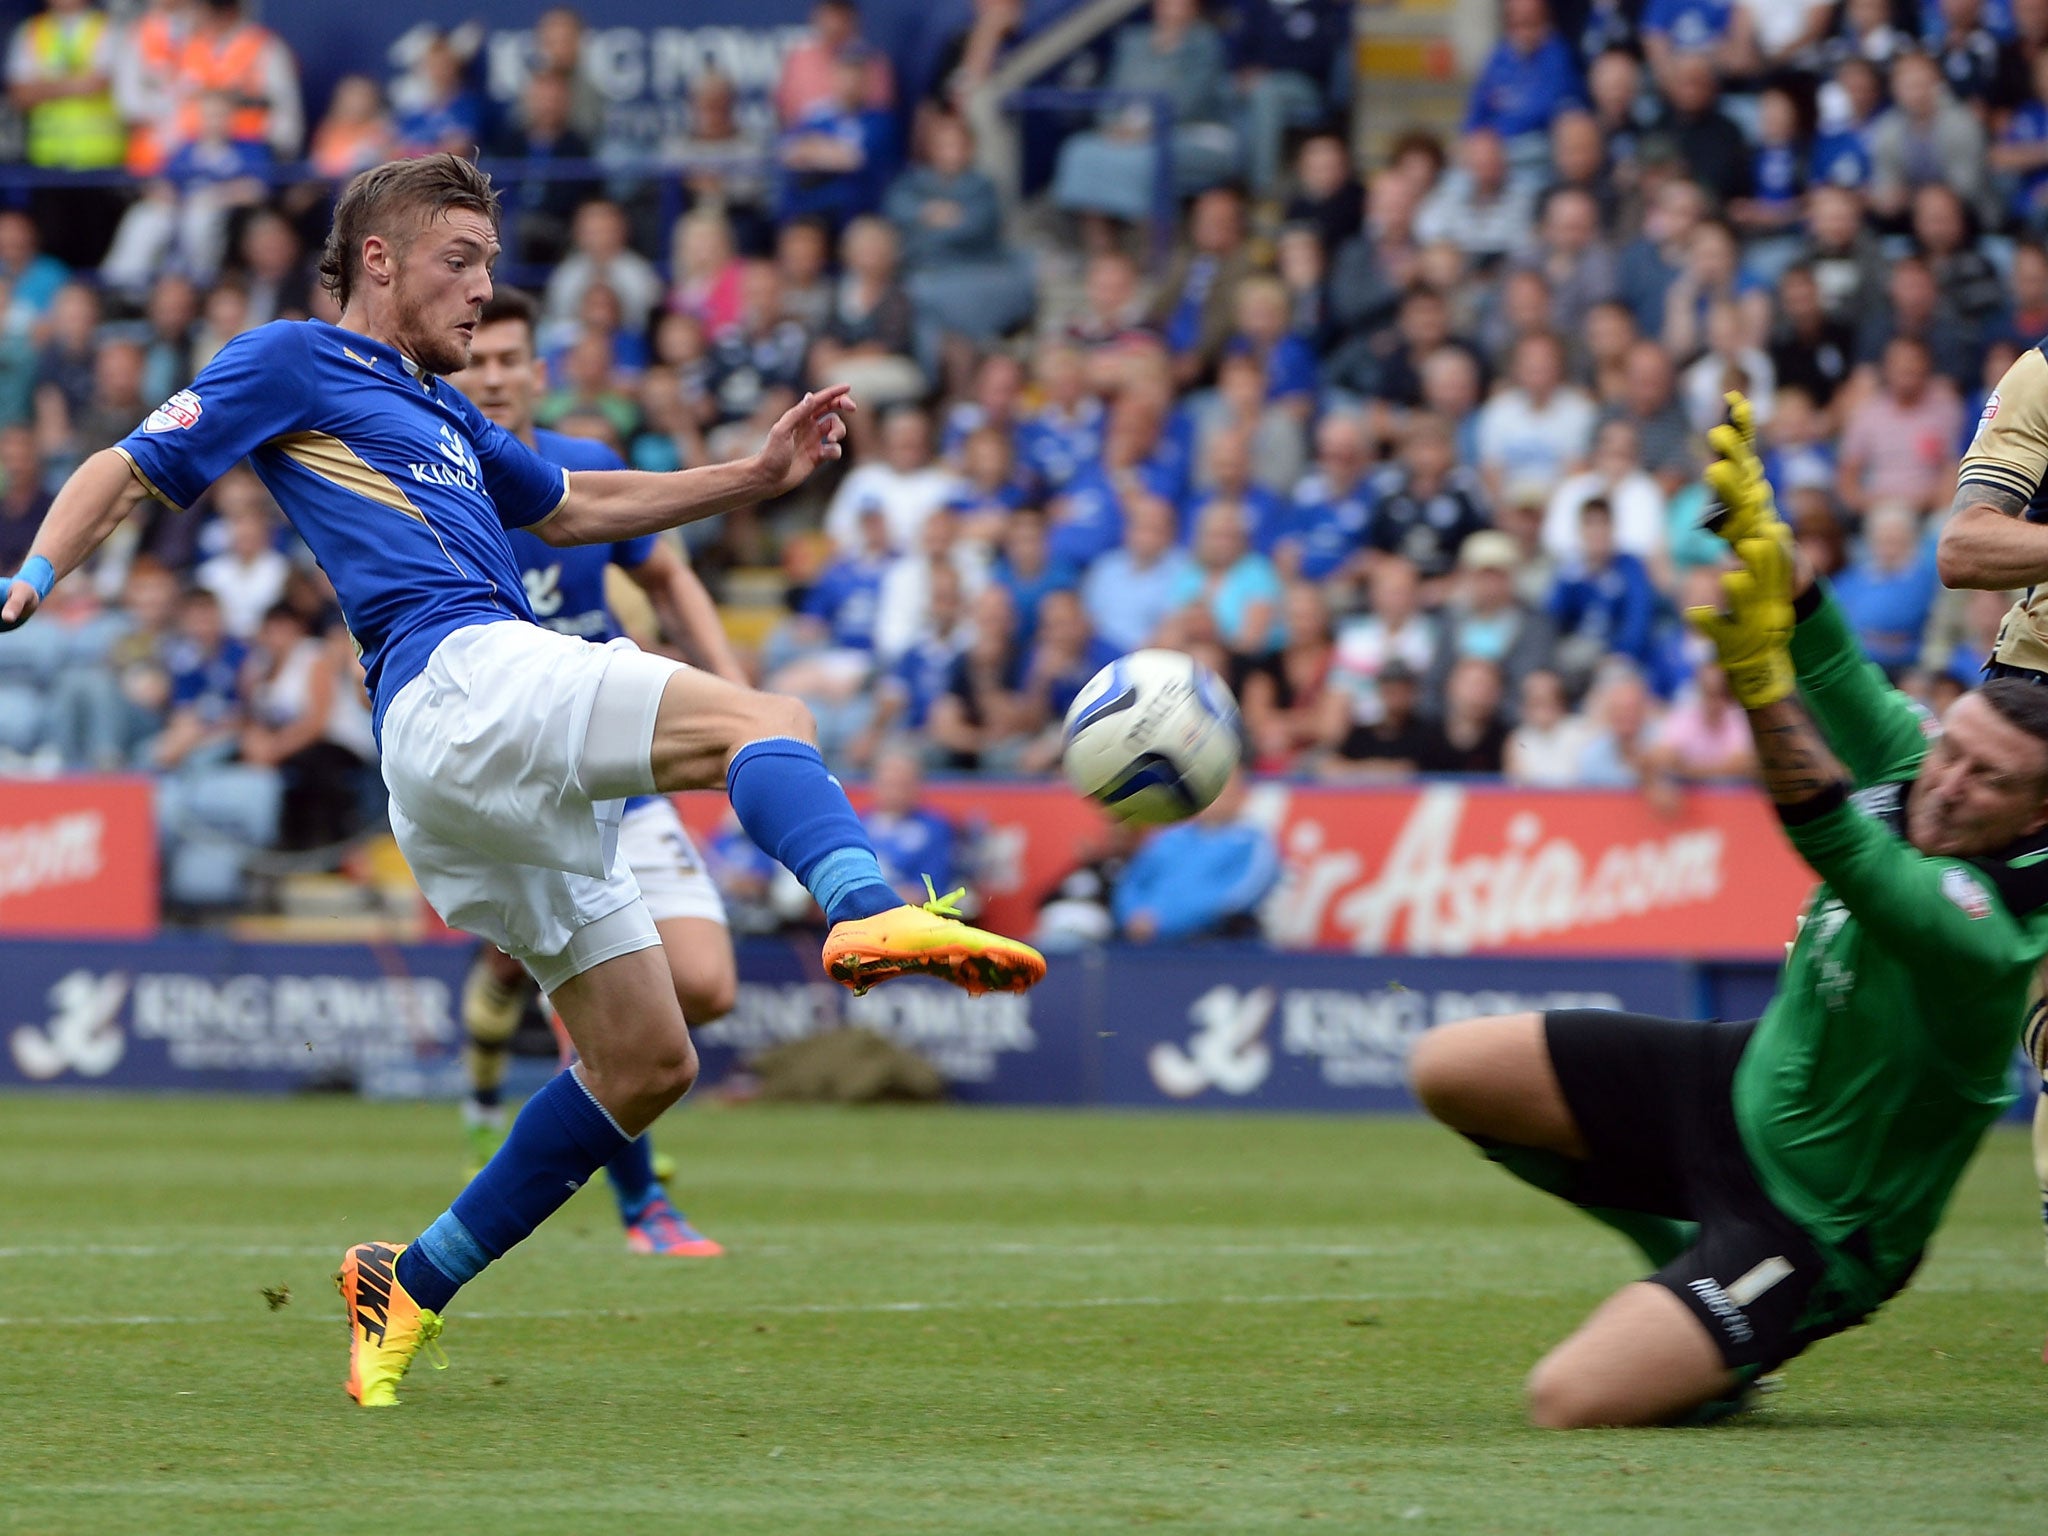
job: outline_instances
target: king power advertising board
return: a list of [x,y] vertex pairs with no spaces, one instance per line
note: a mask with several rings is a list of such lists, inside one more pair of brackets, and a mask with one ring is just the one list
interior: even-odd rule
[[[1153,950],[1121,947],[1053,957],[1046,980],[1029,994],[974,998],[923,977],[895,982],[857,998],[823,976],[814,939],[743,943],[737,1004],[727,1017],[695,1031],[708,1090],[765,1050],[845,1025],[868,1028],[933,1062],[959,1101],[991,1104],[1348,1112],[1413,1109],[1404,1074],[1414,1040],[1433,1026],[1484,1014],[1580,1007],[1621,1009],[1675,1017],[1745,1016],[1768,999],[1768,967],[1695,967],[1670,961],[1374,957],[1284,954],[1238,944]],[[464,945],[305,946],[169,939],[144,943],[0,942],[0,1088],[255,1091],[349,1090],[384,1098],[454,1098],[462,1089],[459,998],[471,951]],[[520,1062],[513,1088],[530,1090],[555,1068],[540,1058]],[[2015,1087],[2035,1084],[2016,1056]]]

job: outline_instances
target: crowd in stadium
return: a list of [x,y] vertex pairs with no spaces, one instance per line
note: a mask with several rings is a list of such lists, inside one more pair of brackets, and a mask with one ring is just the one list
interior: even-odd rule
[[[741,454],[808,384],[849,379],[863,402],[846,471],[822,497],[691,530],[697,567],[718,596],[735,573],[780,570],[787,611],[748,652],[759,681],[810,703],[828,760],[859,774],[895,741],[936,771],[1047,775],[1066,703],[1108,657],[1150,643],[1204,655],[1238,690],[1256,768],[1346,781],[1475,772],[1541,785],[1641,785],[1654,797],[1753,768],[1748,727],[1678,609],[1711,598],[1716,543],[1699,531],[1701,440],[1731,387],[1755,399],[1780,499],[1874,657],[1931,703],[1971,684],[2003,599],[1940,593],[1929,542],[1990,385],[2048,326],[2048,0],[1622,0],[1509,0],[1457,134],[1403,133],[1368,182],[1351,145],[1350,8],[1336,0],[1157,0],[1114,39],[1102,85],[1172,99],[1171,180],[1183,213],[1170,259],[1152,261],[1144,235],[1156,140],[1142,112],[1119,104],[1073,126],[1030,209],[1004,205],[961,106],[1021,38],[1020,0],[980,0],[927,82],[897,80],[850,0],[821,0],[760,111],[715,73],[694,82],[689,133],[655,148],[681,167],[682,213],[664,228],[656,177],[605,175],[606,107],[579,61],[584,24],[568,6],[537,16],[531,74],[514,101],[486,97],[474,34],[434,36],[396,79],[345,78],[325,102],[302,101],[295,60],[232,0],[159,0],[121,22],[78,0],[51,0],[13,36],[6,69],[20,159],[33,169],[128,169],[128,188],[34,185],[0,213],[0,570],[14,569],[69,468],[132,430],[237,333],[279,317],[335,317],[311,270],[337,179],[390,156],[450,149],[507,161],[504,276],[536,289],[549,382],[537,419],[660,470]],[[328,848],[376,815],[375,747],[332,595],[251,474],[234,473],[195,509],[156,508],[59,589],[43,622],[0,639],[0,768],[38,772],[142,768],[163,777],[166,826],[190,817],[288,848]]]

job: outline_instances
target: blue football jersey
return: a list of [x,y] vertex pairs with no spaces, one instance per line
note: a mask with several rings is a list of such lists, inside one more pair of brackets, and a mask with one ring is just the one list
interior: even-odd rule
[[[526,596],[536,619],[549,629],[602,643],[617,637],[621,632],[605,598],[605,569],[612,563],[631,570],[648,561],[657,545],[656,535],[649,535],[609,544],[555,547],[525,529],[513,529],[507,533],[523,579]],[[625,469],[618,455],[601,443],[536,428],[534,449],[545,459],[570,471]]]
[[567,474],[485,419],[465,396],[441,379],[419,373],[395,348],[318,320],[264,325],[229,342],[189,386],[166,401],[117,447],[152,493],[176,507],[191,506],[213,482],[245,456],[329,577],[365,666],[376,727],[394,697],[449,632],[482,622],[534,619],[505,530],[541,522],[567,501]]

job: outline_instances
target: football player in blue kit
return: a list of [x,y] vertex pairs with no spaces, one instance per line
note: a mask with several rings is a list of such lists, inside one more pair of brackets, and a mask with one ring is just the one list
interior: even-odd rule
[[339,199],[320,270],[342,322],[271,322],[235,338],[124,441],[85,460],[58,494],[21,569],[0,590],[0,628],[16,627],[148,497],[186,508],[245,456],[330,578],[365,667],[395,836],[423,893],[443,918],[519,958],[560,1014],[580,1058],[527,1101],[492,1161],[415,1240],[350,1246],[337,1276],[350,1332],[349,1395],[364,1407],[396,1404],[398,1382],[423,1348],[438,1363],[444,1311],[460,1287],[526,1237],[690,1088],[698,1065],[657,929],[630,869],[614,857],[626,797],[723,786],[748,836],[804,882],[828,917],[824,970],[856,991],[910,972],[937,975],[970,992],[1029,989],[1045,972],[1036,950],[961,922],[943,899],[909,907],[884,881],[865,833],[819,754],[807,709],[616,640],[600,647],[536,623],[505,529],[532,526],[550,545],[608,545],[776,498],[840,455],[851,391],[838,385],[804,395],[747,459],[669,473],[563,470],[490,421],[443,377],[466,366],[498,249],[499,198],[485,173],[444,153],[387,164],[358,175]]
[[[711,599],[683,557],[658,535],[647,535],[609,545],[557,547],[521,528],[508,533],[535,617],[548,628],[603,645],[623,633],[607,598],[607,573],[616,567],[647,595],[661,628],[690,662],[745,688],[748,680],[727,642]],[[634,875],[663,945],[685,1020],[700,1028],[731,1010],[736,984],[735,960],[722,900],[672,803],[663,796],[628,797],[620,825],[619,853]],[[552,462],[572,470],[623,469],[623,460],[604,443],[539,429],[532,418],[546,375],[535,351],[537,305],[517,289],[499,289],[481,311],[468,367],[448,379],[491,421]],[[463,1116],[474,1176],[495,1152],[505,1133],[502,1094],[511,1043],[531,985],[523,966],[486,943],[472,965],[461,1000],[469,1090]],[[717,1257],[723,1247],[697,1230],[670,1200],[653,1151],[651,1131],[638,1138],[606,1166],[630,1248],[637,1252],[682,1257]]]

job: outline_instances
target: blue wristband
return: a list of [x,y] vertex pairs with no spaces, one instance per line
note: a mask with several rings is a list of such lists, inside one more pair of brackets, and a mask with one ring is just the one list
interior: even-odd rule
[[11,580],[28,583],[34,590],[39,603],[47,598],[57,577],[53,565],[47,558],[40,555],[31,555]]

